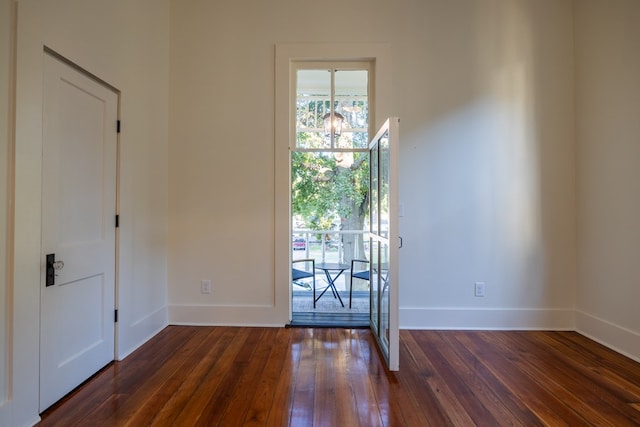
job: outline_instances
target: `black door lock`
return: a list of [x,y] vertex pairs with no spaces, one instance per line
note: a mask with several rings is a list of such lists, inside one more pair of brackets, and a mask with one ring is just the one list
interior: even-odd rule
[[54,266],[55,262],[55,254],[47,254],[46,257],[46,287],[53,286],[55,283],[55,270]]
[[62,270],[64,266],[64,261],[55,261],[55,254],[46,254],[46,278],[45,283],[46,287],[53,286],[55,283],[55,277],[57,276],[56,271]]

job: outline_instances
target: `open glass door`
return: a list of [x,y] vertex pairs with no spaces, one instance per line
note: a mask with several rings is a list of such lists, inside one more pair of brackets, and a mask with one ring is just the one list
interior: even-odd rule
[[398,279],[398,251],[400,239],[398,232],[398,168],[399,118],[389,118],[380,129],[369,144],[370,158],[370,247],[370,326],[385,357],[389,370],[399,370]]

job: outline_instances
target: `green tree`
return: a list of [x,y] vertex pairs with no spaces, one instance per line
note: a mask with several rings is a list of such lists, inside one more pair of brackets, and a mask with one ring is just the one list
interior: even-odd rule
[[[337,226],[341,230],[363,230],[368,213],[369,196],[368,181],[369,174],[368,153],[364,152],[311,152],[293,151],[292,156],[292,211],[303,218],[308,228],[323,230],[333,229]],[[345,263],[350,261],[356,253],[364,255],[364,248],[362,234],[342,234]]]

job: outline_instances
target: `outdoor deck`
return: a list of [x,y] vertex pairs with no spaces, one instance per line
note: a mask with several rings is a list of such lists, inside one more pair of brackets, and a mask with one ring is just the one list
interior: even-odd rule
[[[367,282],[359,279],[353,279],[353,292],[352,309],[349,308],[349,269],[334,282],[336,286],[344,304],[344,308],[329,290],[317,301],[315,309],[313,305],[313,294],[310,279],[304,279],[293,284],[292,301],[292,318],[291,326],[338,327],[360,327],[369,325],[369,291]],[[297,245],[293,245],[292,259],[312,258],[318,262],[342,262],[344,255],[342,245],[333,242],[341,242],[343,234],[363,234],[363,231],[313,230],[294,230],[294,240]],[[316,298],[327,286],[327,282],[321,270],[316,270]],[[328,235],[332,237],[332,241],[312,240],[317,234]],[[367,259],[364,254],[354,253],[354,258]]]
[[[311,289],[307,289],[294,285],[292,304],[292,319],[291,326],[338,327],[369,327],[369,291],[365,283],[359,280],[354,280],[354,289],[352,299],[352,309],[349,308],[349,300],[348,281],[345,282],[344,278],[340,278],[336,283],[341,298],[344,304],[343,308],[338,299],[333,296],[330,290],[317,301],[315,309],[313,305],[313,293]],[[316,275],[316,296],[320,294],[327,285],[325,280]]]

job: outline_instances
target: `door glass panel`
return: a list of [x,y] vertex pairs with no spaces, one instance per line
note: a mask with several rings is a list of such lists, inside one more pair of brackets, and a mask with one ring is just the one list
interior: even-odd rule
[[377,332],[379,329],[379,294],[378,277],[379,267],[378,263],[380,246],[378,241],[371,239],[370,243],[371,251],[371,255],[370,286],[370,321],[372,329]]
[[379,295],[380,307],[379,334],[381,342],[387,353],[389,348],[390,330],[389,318],[390,310],[389,286],[391,285],[389,282],[389,245],[386,243],[380,243],[379,259],[377,264],[378,266],[378,277]]
[[371,202],[370,207],[370,232],[375,235],[379,235],[379,219],[380,215],[379,210],[379,199],[378,201],[379,193],[378,189],[379,179],[379,159],[378,146],[377,144],[371,149],[370,156],[370,166],[371,170],[370,177],[370,198]]
[[380,229],[379,233],[382,237],[389,238],[389,155],[389,136],[388,131],[379,139],[379,170],[380,190],[379,199],[380,221],[379,225]]

